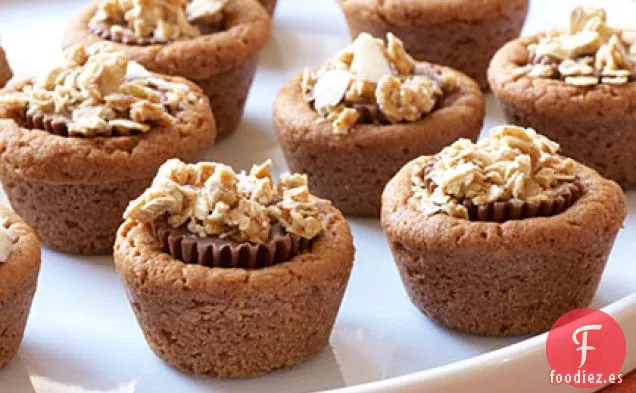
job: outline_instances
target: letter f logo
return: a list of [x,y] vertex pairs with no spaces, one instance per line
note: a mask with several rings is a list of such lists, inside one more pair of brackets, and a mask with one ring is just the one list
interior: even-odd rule
[[[597,331],[602,329],[602,325],[586,325],[581,327],[574,331],[572,338],[573,342],[577,345],[581,345],[577,349],[577,351],[581,351],[581,362],[578,368],[582,368],[585,364],[587,359],[587,352],[596,349],[596,348],[592,346],[588,346],[588,332],[592,330],[596,330]],[[579,342],[578,338],[579,333],[582,333],[582,340]]]

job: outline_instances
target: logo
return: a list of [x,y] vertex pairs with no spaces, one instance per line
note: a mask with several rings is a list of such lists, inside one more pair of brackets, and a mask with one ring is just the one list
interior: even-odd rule
[[575,387],[585,388],[598,387],[609,384],[622,383],[622,376],[620,372],[626,356],[626,343],[624,334],[618,322],[603,311],[587,308],[572,311],[566,314],[555,323],[548,335],[546,347],[546,355],[551,368],[550,376],[550,384],[568,384]]

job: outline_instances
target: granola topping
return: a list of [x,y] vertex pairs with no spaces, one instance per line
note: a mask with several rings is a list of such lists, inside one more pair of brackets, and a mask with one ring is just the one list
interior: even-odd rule
[[[427,216],[440,213],[460,218],[468,218],[468,211],[462,202],[467,201],[476,206],[484,206],[497,201],[532,202],[557,197],[566,187],[575,181],[576,162],[571,159],[558,155],[559,145],[532,130],[514,126],[501,126],[491,130],[490,137],[475,144],[467,139],[461,139],[434,156],[421,157],[412,178],[413,203]],[[435,185],[434,191],[429,186],[430,182]]]
[[8,222],[6,218],[1,218],[0,221],[0,264],[7,261],[12,249],[13,242],[13,238],[11,234],[7,228],[7,222]]
[[385,41],[377,39],[366,33],[361,33],[351,46],[339,52],[335,58],[328,61],[316,69],[306,69],[303,74],[301,86],[305,99],[319,115],[332,122],[334,134],[348,134],[355,124],[366,122],[385,124],[392,123],[415,122],[432,111],[443,96],[443,87],[452,82],[451,78],[440,74],[431,67],[422,69],[405,50],[402,42],[390,32]]
[[577,7],[571,12],[570,25],[567,31],[552,32],[537,43],[529,46],[531,54],[531,63],[520,68],[517,74],[543,78],[560,79],[571,85],[584,87],[602,84],[621,85],[636,80],[636,32],[613,29],[606,24],[606,12],[600,8]]
[[109,45],[100,45],[87,48],[80,46],[71,47],[65,53],[65,62],[25,85],[20,91],[0,95],[0,103],[8,105],[22,113],[25,119],[31,119],[37,116],[60,119],[65,126],[64,135],[88,137],[122,135],[147,132],[155,125],[170,125],[174,120],[174,114],[186,103],[193,103],[198,99],[187,85],[165,81],[155,76],[136,63],[128,60],[124,54],[116,51]]
[[121,40],[125,38],[127,43],[134,43],[136,39],[139,44],[163,43],[196,37],[214,30],[219,26],[223,19],[223,10],[228,0],[104,0],[100,3],[97,11],[89,23],[90,28],[95,32],[105,35],[114,40]]
[[217,163],[207,163],[187,164],[175,159],[166,162],[159,170],[151,186],[138,198],[131,202],[124,214],[125,218],[145,222],[151,222],[167,214],[168,224],[174,228],[184,226],[191,232],[201,237],[215,236],[241,242],[245,241],[258,244],[266,243],[270,237],[272,226],[279,222],[287,232],[305,239],[313,239],[324,229],[316,199],[309,191],[305,175],[287,173],[280,176],[277,185],[274,181],[271,172],[271,161],[253,166],[250,172],[235,173],[231,167]]

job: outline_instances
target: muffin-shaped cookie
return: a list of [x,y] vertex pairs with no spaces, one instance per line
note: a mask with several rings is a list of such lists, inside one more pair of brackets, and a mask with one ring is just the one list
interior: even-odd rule
[[6,57],[5,53],[2,47],[0,47],[0,88],[4,87],[6,83],[10,80],[13,74],[11,69],[6,58]]
[[414,61],[405,51],[400,41],[390,33],[386,44],[363,33],[351,47],[340,52],[337,57],[317,68],[305,71],[303,75],[294,77],[283,86],[275,103],[274,118],[278,138],[290,168],[294,171],[308,174],[312,192],[331,201],[346,214],[375,217],[379,216],[381,193],[386,183],[403,164],[420,155],[435,153],[459,138],[476,138],[481,128],[484,115],[484,99],[477,84],[466,76],[448,68]]
[[209,98],[220,138],[226,136],[237,128],[242,118],[244,107],[255,73],[260,52],[268,41],[270,33],[270,17],[256,0],[191,0],[168,1],[155,0],[136,2],[124,0],[96,0],[75,18],[65,32],[63,46],[68,47],[75,44],[91,44],[101,41],[109,41],[135,61],[141,64],[149,70],[157,73],[184,77],[198,84]]
[[579,163],[557,154],[558,145],[528,129],[506,126],[492,130],[490,138],[474,144],[467,140],[460,140],[436,155],[421,157],[408,164],[389,182],[383,195],[382,223],[404,284],[414,305],[436,322],[446,327],[481,335],[518,335],[539,333],[549,329],[556,320],[568,311],[589,305],[595,293],[617,233],[623,224],[627,211],[625,196],[618,185]]
[[13,212],[4,207],[0,207],[0,368],[6,365],[16,354],[22,340],[33,297],[36,289],[40,267],[40,244],[37,237],[24,221]]
[[201,158],[214,141],[216,132],[207,97],[196,85],[183,79],[150,73],[121,53],[106,47],[86,49],[79,46],[67,50],[65,63],[34,79],[21,82],[5,89],[0,96],[0,177],[11,204],[33,229],[47,246],[62,251],[86,254],[104,254],[111,253],[116,231],[127,204],[149,186],[158,168],[169,158],[178,157],[184,160],[195,161]]
[[391,32],[404,41],[407,50],[415,59],[445,65],[464,73],[477,81],[483,90],[488,88],[486,72],[491,58],[502,45],[518,36],[524,24],[528,9],[529,0],[488,0],[484,1],[464,0],[431,0],[423,1],[401,0],[384,1],[378,0],[339,0],[348,22],[352,37],[366,31],[376,37],[380,38]]
[[625,188],[636,187],[636,162],[633,158],[636,154],[636,113],[633,109],[636,105],[636,32],[614,30],[605,24],[605,13],[602,9],[576,8],[572,14],[569,30],[541,34],[516,40],[503,47],[493,59],[489,72],[489,79],[493,91],[501,103],[507,119],[511,123],[533,128],[559,143],[565,154],[596,170],[602,175],[617,182]]
[[116,268],[122,279],[132,306],[148,343],[155,353],[173,366],[185,371],[219,377],[249,377],[292,366],[315,356],[327,345],[352,268],[354,249],[350,230],[341,213],[328,202],[309,194],[306,177],[295,174],[283,174],[276,185],[271,175],[269,162],[253,168],[250,172],[237,174],[226,165],[211,163],[186,164],[171,159],[160,170],[151,188],[130,204],[126,214],[127,219],[118,232],[114,255]]

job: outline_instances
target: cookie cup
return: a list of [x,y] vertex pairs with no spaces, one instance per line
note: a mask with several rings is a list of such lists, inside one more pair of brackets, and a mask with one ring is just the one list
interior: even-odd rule
[[209,267],[184,263],[161,251],[161,247],[152,235],[150,225],[128,220],[119,228],[114,254],[115,266],[126,288],[131,305],[149,345],[157,355],[178,369],[199,374],[221,377],[249,377],[264,374],[276,369],[289,367],[315,356],[327,345],[352,268],[354,249],[350,230],[341,213],[323,200],[319,205],[325,225],[323,233],[313,240],[310,250],[296,256],[288,262],[255,270]]
[[415,163],[409,163],[389,182],[383,195],[382,224],[403,282],[411,300],[418,309],[440,325],[472,334],[499,336],[534,334],[548,330],[559,317],[571,310],[589,305],[595,293],[617,233],[622,226],[627,213],[625,196],[617,184],[603,178],[594,171],[580,164],[576,173],[585,192],[575,204],[562,213],[554,216],[513,220],[502,223],[473,222],[444,215],[423,216],[409,201],[412,194],[411,176]]
[[507,44],[495,55],[489,70],[489,81],[493,92],[501,103],[507,121],[513,124],[536,129],[538,132],[559,143],[564,154],[596,170],[603,176],[615,181],[625,188],[631,188],[636,186],[636,140],[636,81],[619,86],[602,84],[591,87],[578,87],[567,84],[561,80],[541,78],[515,74],[518,68],[528,64],[530,56],[527,45],[538,41],[543,35],[536,35],[518,39]]
[[[87,138],[59,136],[43,130],[24,128],[19,114],[4,105],[0,105],[0,177],[6,193],[13,207],[35,231],[44,244],[59,251],[82,254],[111,254],[117,228],[121,223],[123,213],[129,201],[140,195],[150,185],[159,166],[168,159],[175,157],[191,162],[200,159],[215,140],[216,130],[207,98],[196,85],[181,78],[160,77],[168,81],[187,84],[199,99],[176,113],[174,125],[156,126],[144,134],[126,136],[94,137]],[[9,87],[10,92],[20,90],[25,82]]]
[[281,88],[274,109],[274,121],[278,139],[291,171],[308,174],[310,188],[314,194],[329,200],[346,215],[379,217],[382,190],[387,182],[405,163],[420,155],[433,154],[460,138],[477,139],[483,123],[484,113],[484,98],[477,84],[465,75],[447,68],[435,66],[439,70],[452,74],[457,82],[453,88],[444,88],[444,97],[438,107],[418,122],[386,125],[356,124],[347,135],[334,135],[331,122],[318,115],[304,99],[300,85],[301,76],[294,77]]
[[[224,13],[225,25],[223,31],[186,40],[180,40],[165,44],[142,46],[125,44],[109,41],[119,50],[124,52],[133,60],[141,64],[149,70],[157,73],[184,77],[198,84],[209,98],[211,107],[215,117],[219,138],[225,137],[235,131],[241,121],[245,104],[255,73],[260,52],[269,40],[270,30],[270,19],[268,14],[256,0],[229,0]],[[75,44],[90,45],[104,40],[90,31],[89,22],[97,9],[100,0],[96,0],[73,20],[65,32],[62,47],[67,48]]]
[[41,261],[41,254],[40,243],[32,229],[17,215],[12,211],[4,207],[0,207],[0,217],[7,218],[5,225],[13,239],[12,248],[8,258],[4,263],[0,263],[0,369],[12,360],[17,353],[22,340],[32,302],[36,289]]
[[0,88],[4,87],[6,83],[10,80],[13,75],[10,67],[7,60],[6,55],[2,47],[0,47]]
[[484,1],[464,0],[434,0],[420,1],[398,0],[389,1],[371,0],[339,0],[347,20],[352,38],[365,31],[376,37],[383,38],[391,31],[404,42],[407,52],[417,59],[445,65],[463,72],[478,82],[482,89],[487,89],[486,71],[491,58],[502,45],[518,36],[524,24],[529,4],[529,0],[488,0]]

